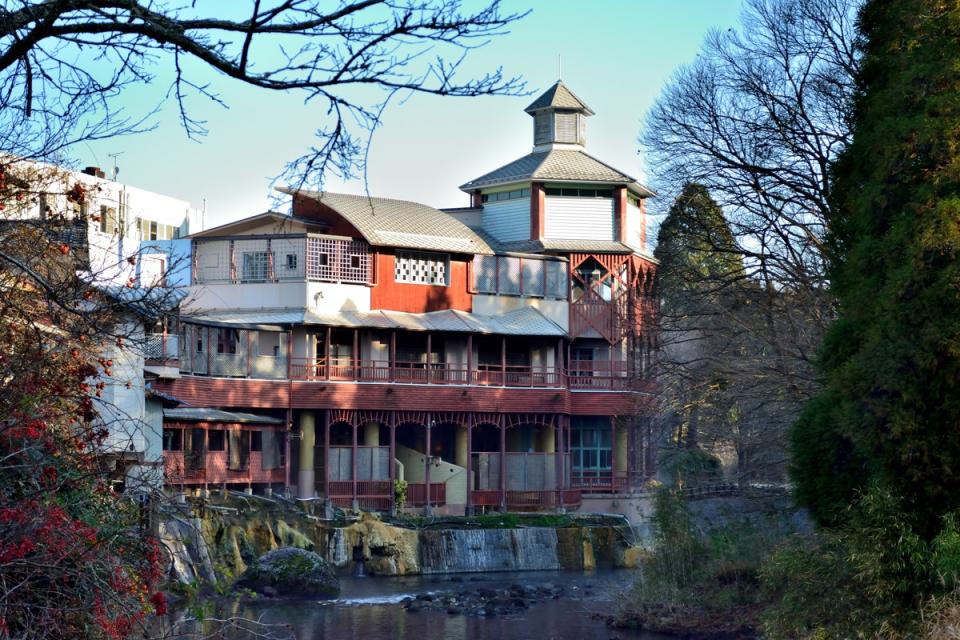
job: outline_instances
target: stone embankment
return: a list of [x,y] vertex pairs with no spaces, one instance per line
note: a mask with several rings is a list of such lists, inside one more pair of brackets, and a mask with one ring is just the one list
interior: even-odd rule
[[234,498],[215,504],[207,503],[184,510],[161,524],[161,538],[172,555],[172,572],[180,582],[223,587],[231,584],[263,555],[277,548],[292,547],[317,553],[340,575],[362,574],[385,576],[503,571],[587,569],[599,566],[634,567],[646,552],[630,525],[615,517],[592,516],[586,517],[546,515],[525,517],[513,515],[438,520],[410,519],[387,522],[372,514],[337,521],[323,520],[302,510],[298,505],[252,498]]

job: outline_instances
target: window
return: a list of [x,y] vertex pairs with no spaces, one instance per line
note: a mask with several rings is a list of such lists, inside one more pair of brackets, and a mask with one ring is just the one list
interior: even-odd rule
[[298,257],[296,254],[286,254],[286,270],[297,270]]
[[250,442],[250,451],[255,452],[261,452],[263,448],[262,444],[262,440],[263,440],[261,431],[251,431],[250,434],[251,439]]
[[422,252],[398,251],[396,256],[395,269],[395,282],[443,286],[448,286],[449,255],[443,254]]
[[550,142],[551,132],[551,113],[546,111],[539,111],[534,116],[534,122],[535,144],[542,144]]
[[574,420],[571,426],[571,465],[574,470],[584,476],[591,476],[595,477],[610,473],[612,469],[612,437],[610,421],[602,417],[586,417]]
[[560,143],[577,143],[579,127],[578,122],[578,113],[571,113],[557,112],[555,115],[555,130],[554,139]]
[[546,260],[536,257],[490,256],[475,256],[473,263],[473,285],[475,293],[482,293],[528,297],[543,297],[562,300],[567,299],[567,263],[557,260]]
[[237,354],[237,345],[239,341],[239,332],[235,329],[220,328],[218,330],[218,337],[217,354]]
[[107,234],[113,234],[117,232],[117,216],[116,209],[105,205],[101,205],[100,210],[100,232]]
[[357,269],[361,268],[361,256],[357,255],[350,255],[350,268]]
[[551,186],[545,188],[545,195],[550,196],[575,197],[584,197],[613,198],[613,188],[590,188],[568,187],[559,187]]
[[247,252],[243,253],[243,268],[242,281],[266,281],[270,273],[270,268],[272,261],[272,252],[258,251],[256,252]]
[[225,432],[221,429],[212,429],[208,431],[208,451],[225,451]]
[[203,339],[205,331],[199,327],[193,327],[196,334],[196,353],[204,353],[204,339]]
[[155,221],[149,221],[148,240],[158,240],[158,223]]
[[183,431],[180,429],[163,429],[163,442],[162,449],[165,451],[182,451],[182,437]]
[[484,293],[497,294],[497,288],[498,256],[489,256],[479,255],[474,258],[473,264],[474,288],[478,293]]
[[481,199],[483,203],[490,202],[501,201],[524,198],[528,198],[530,195],[530,189],[528,188],[521,189],[504,192],[500,192],[483,194]]

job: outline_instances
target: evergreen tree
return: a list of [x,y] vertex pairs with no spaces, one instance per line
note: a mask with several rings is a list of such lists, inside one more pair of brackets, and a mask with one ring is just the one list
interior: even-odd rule
[[672,206],[659,230],[657,247],[654,254],[660,263],[658,273],[665,314],[695,313],[704,304],[704,298],[743,276],[743,261],[730,228],[719,205],[714,201],[705,187],[696,183],[688,183]]
[[794,472],[800,498],[821,522],[836,523],[859,490],[869,482],[882,482],[904,498],[905,507],[915,515],[919,534],[929,539],[940,529],[942,516],[960,507],[960,7],[941,0],[871,0],[863,7],[860,23],[864,56],[855,101],[852,142],[833,167],[833,213],[829,223],[831,255],[830,277],[841,315],[829,330],[820,355],[826,386],[793,428]]
[[[667,429],[674,447],[666,450],[664,466],[673,470],[678,480],[693,481],[696,475],[708,480],[718,468],[717,459],[699,454],[698,449],[713,450],[717,440],[728,434],[725,423],[729,412],[723,361],[726,347],[731,344],[730,328],[725,313],[726,305],[736,297],[730,289],[738,283],[743,274],[742,258],[722,210],[702,185],[692,183],[686,185],[672,206],[659,231],[655,255],[660,262],[658,273],[662,302],[660,318],[662,343],[661,354],[661,379],[664,389],[662,397]],[[677,448],[693,453],[678,453]]]

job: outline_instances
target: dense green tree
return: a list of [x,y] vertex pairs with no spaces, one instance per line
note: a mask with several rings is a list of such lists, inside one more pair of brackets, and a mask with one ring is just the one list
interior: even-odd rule
[[737,359],[737,329],[728,312],[736,305],[744,276],[743,260],[722,209],[701,184],[691,183],[686,185],[672,206],[659,231],[655,255],[660,262],[658,273],[662,302],[660,317],[663,425],[672,446],[664,450],[662,465],[678,482],[715,481],[717,459],[698,450],[714,454],[737,449],[731,442],[731,421],[737,414],[730,392],[731,361]]
[[936,535],[945,514],[960,507],[960,9],[956,3],[939,0],[869,0],[860,16],[863,57],[854,107],[852,142],[839,158],[833,170],[832,214],[829,220],[830,277],[841,315],[829,330],[820,356],[826,387],[794,428],[795,476],[801,498],[822,522],[836,522],[867,481],[880,481],[904,498],[904,507],[914,513],[918,532],[927,539]]

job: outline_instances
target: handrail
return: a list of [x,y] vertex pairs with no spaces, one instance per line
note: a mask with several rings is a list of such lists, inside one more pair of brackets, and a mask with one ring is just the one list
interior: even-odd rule
[[413,384],[463,385],[478,386],[623,390],[629,389],[634,382],[628,371],[627,363],[604,361],[571,361],[569,367],[530,365],[474,364],[471,369],[460,363],[428,363],[420,361],[395,361],[391,363],[385,360],[357,360],[350,358],[316,358],[292,357],[290,367],[291,380],[319,380]]

